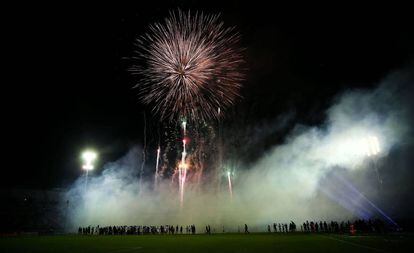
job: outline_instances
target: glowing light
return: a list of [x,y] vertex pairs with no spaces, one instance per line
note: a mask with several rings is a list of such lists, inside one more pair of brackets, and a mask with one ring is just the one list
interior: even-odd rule
[[82,154],[82,158],[86,161],[85,162],[89,163],[95,160],[97,156],[98,155],[94,152],[92,151],[86,151]]
[[185,136],[186,134],[186,128],[187,124],[185,120],[182,122],[182,126],[184,133]]
[[180,163],[179,166],[179,168],[184,169],[188,169],[188,164],[186,163]]
[[94,169],[94,167],[92,163],[96,160],[97,156],[97,154],[95,152],[91,151],[86,151],[82,154],[82,158],[84,161],[84,163],[82,167],[85,170],[90,170]]
[[141,79],[135,87],[139,87],[139,94],[143,103],[153,106],[154,113],[160,116],[161,120],[167,119],[172,120],[178,116],[184,116],[198,121],[220,117],[217,107],[223,109],[231,106],[239,95],[241,84],[244,76],[240,71],[243,62],[242,51],[238,46],[239,42],[239,34],[232,28],[226,28],[220,20],[218,15],[205,15],[201,13],[179,12],[170,12],[164,23],[157,23],[150,26],[149,32],[137,39],[138,44],[137,57],[139,64],[132,66],[130,70],[140,75]]
[[183,206],[184,200],[184,195],[186,178],[188,166],[186,162],[186,155],[187,157],[186,146],[187,141],[186,138],[186,122],[185,119],[182,123],[183,131],[183,137],[182,141],[183,145],[183,149],[181,159],[181,161],[178,167],[179,181],[179,182],[180,205],[182,209]]
[[378,154],[379,152],[380,154],[380,150],[378,138],[375,136],[370,136],[365,140],[366,144],[366,152],[368,156],[373,156]]
[[156,187],[158,183],[158,171],[159,165],[160,155],[160,151],[161,151],[160,147],[158,147],[157,152],[156,164],[156,168],[154,181],[154,186]]
[[81,167],[85,170],[90,170],[94,169],[94,166],[93,165],[85,164],[87,165],[84,165]]
[[231,178],[231,173],[229,170],[227,173],[228,181],[228,186],[231,200],[233,197],[232,187]]

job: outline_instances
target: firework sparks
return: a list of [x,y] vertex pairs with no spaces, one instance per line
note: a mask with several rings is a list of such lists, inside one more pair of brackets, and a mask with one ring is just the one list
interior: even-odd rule
[[183,133],[183,141],[182,139],[183,146],[183,150],[181,160],[181,162],[179,166],[179,184],[180,200],[180,204],[182,208],[184,201],[184,195],[186,176],[187,172],[186,155],[187,155],[186,148],[186,123],[185,119],[182,123]]
[[155,171],[154,187],[155,188],[156,188],[158,184],[158,178],[159,174],[158,171],[159,167],[160,153],[161,150],[160,147],[158,147],[157,152],[156,164]]
[[187,124],[185,120],[183,120],[182,125],[183,131],[183,135],[186,136],[186,131],[187,127],[186,126]]
[[231,180],[231,173],[229,170],[227,173],[228,181],[228,186],[231,200],[233,197],[232,185]]
[[139,88],[139,93],[143,103],[153,106],[153,112],[159,116],[162,120],[166,119],[173,120],[180,116],[198,120],[205,120],[219,117],[218,106],[222,110],[232,105],[238,96],[243,75],[240,71],[241,65],[244,61],[239,46],[239,36],[234,28],[226,28],[219,19],[219,15],[205,15],[201,13],[185,13],[181,11],[170,12],[164,23],[158,23],[151,25],[148,32],[137,40],[138,50],[136,59],[145,63],[132,66],[131,71],[141,76],[139,82],[135,87]]

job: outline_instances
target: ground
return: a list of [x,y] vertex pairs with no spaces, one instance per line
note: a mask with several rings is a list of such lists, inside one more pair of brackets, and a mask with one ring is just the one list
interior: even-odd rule
[[298,234],[285,235],[279,234],[229,234],[201,235],[157,235],[135,236],[80,236],[76,235],[46,236],[0,237],[0,252],[10,253],[17,252],[73,252],[80,253],[84,252],[91,253],[99,252],[112,253],[157,252],[199,252],[253,252],[257,253],[262,252],[353,252],[406,252],[414,246],[414,235],[408,234],[379,236],[316,235]]

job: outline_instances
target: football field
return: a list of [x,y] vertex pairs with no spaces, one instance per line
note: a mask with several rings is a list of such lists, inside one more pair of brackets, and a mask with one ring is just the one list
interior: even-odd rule
[[0,252],[40,252],[44,253],[51,252],[58,252],[93,253],[97,252],[114,253],[153,252],[250,252],[258,253],[263,252],[344,252],[348,253],[363,252],[406,252],[413,248],[413,235],[407,234],[380,236],[371,235],[367,236],[355,236],[320,234],[316,235],[312,234],[256,234],[227,234],[201,235],[171,235],[117,236],[86,236],[70,235],[48,236],[32,236],[0,237]]

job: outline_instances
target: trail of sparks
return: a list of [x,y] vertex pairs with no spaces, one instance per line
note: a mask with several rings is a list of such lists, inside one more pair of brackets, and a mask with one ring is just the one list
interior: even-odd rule
[[158,184],[158,179],[159,175],[158,171],[159,167],[160,153],[161,150],[160,147],[158,147],[157,152],[156,164],[155,171],[154,186],[154,188],[155,190]]
[[233,199],[232,183],[231,182],[231,174],[229,170],[227,174],[228,180],[228,186],[231,200],[232,199]]
[[137,39],[137,55],[132,59],[137,59],[140,64],[134,65],[129,69],[141,77],[138,83],[135,87],[139,88],[140,97],[143,102],[153,107],[153,112],[159,116],[162,120],[166,119],[173,120],[180,116],[199,121],[220,117],[217,107],[224,109],[233,104],[238,96],[242,81],[244,77],[240,70],[243,63],[242,50],[238,46],[240,37],[234,28],[226,28],[219,19],[219,15],[205,15],[201,13],[187,13],[180,11],[170,13],[163,23],[155,23],[149,27],[149,32]]
[[186,149],[186,122],[185,119],[182,123],[183,133],[183,141],[182,139],[183,146],[183,150],[181,158],[181,161],[179,165],[179,184],[180,202],[180,206],[183,207],[184,201],[184,197],[185,185],[187,173],[187,168],[188,166],[186,162],[186,158],[187,154]]

